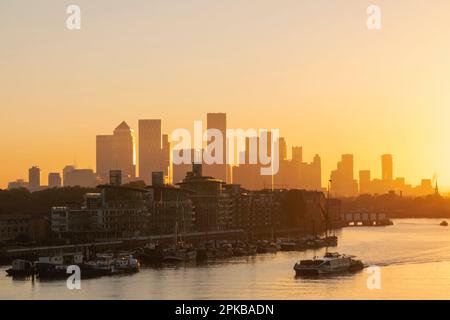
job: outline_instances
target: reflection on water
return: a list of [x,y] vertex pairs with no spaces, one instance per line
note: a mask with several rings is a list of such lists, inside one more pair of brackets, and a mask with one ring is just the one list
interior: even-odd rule
[[296,278],[292,268],[297,260],[323,254],[324,249],[301,252],[284,252],[218,261],[206,264],[168,265],[150,268],[143,268],[138,274],[107,277],[98,279],[82,280],[82,290],[68,290],[64,281],[32,282],[29,278],[14,280],[5,276],[4,267],[0,268],[0,299],[211,299],[401,299],[450,299],[450,238],[450,228],[440,227],[439,220],[427,219],[394,220],[395,225],[387,227],[366,227],[346,228],[338,232],[339,246],[333,250],[358,256],[365,264],[381,266],[381,290],[369,290],[366,284],[369,274],[364,270],[357,273],[336,275],[332,277]]

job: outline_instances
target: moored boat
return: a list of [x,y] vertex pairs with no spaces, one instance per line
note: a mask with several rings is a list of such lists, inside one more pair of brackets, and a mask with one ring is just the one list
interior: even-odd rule
[[440,223],[440,226],[448,226],[448,222],[444,220]]
[[266,241],[261,241],[257,246],[257,253],[275,253],[281,249],[279,245],[277,243]]
[[68,276],[67,271],[67,267],[70,265],[77,265],[79,266],[83,264],[83,255],[76,253],[74,254],[65,254],[53,256],[41,257],[35,262],[36,270],[37,275],[42,279],[54,279],[65,278]]
[[115,258],[114,264],[115,268],[121,273],[134,273],[139,271],[140,267],[140,265],[137,259],[136,259],[131,255],[126,255],[122,256],[119,256],[116,260]]
[[278,239],[278,246],[279,246],[281,251],[295,251],[297,248],[297,244],[296,240],[285,238],[282,238]]
[[323,258],[318,257],[314,257],[313,259],[306,260],[302,260],[296,263],[294,267],[297,276],[310,275],[315,275],[330,274],[344,272],[358,271],[363,269],[364,267],[363,263],[359,260],[353,259],[356,257],[348,255],[344,255],[337,253],[330,253],[326,252]]
[[163,259],[163,255],[161,245],[160,247],[159,243],[150,242],[145,245],[143,249],[136,255],[137,259],[144,263],[155,263],[159,262]]
[[25,277],[29,276],[34,275],[35,271],[34,265],[31,261],[20,259],[16,259],[18,260],[13,260],[11,267],[11,268],[7,269],[6,272],[8,276],[17,277]]

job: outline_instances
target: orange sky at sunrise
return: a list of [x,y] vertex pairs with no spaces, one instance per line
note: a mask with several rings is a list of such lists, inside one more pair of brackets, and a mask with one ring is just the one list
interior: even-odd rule
[[124,119],[136,132],[138,119],[161,117],[165,134],[179,127],[191,129],[195,120],[206,120],[206,112],[226,112],[230,128],[279,128],[289,145],[303,145],[305,160],[310,161],[317,152],[322,158],[322,175],[325,182],[342,153],[354,153],[356,170],[371,169],[374,177],[380,176],[380,154],[394,154],[394,176],[405,176],[408,183],[419,184],[421,178],[430,178],[436,174],[442,187],[450,187],[450,129],[447,122],[450,117],[450,40],[450,1],[375,1],[382,9],[382,31],[366,29],[366,9],[372,2],[359,0],[309,1],[288,0],[216,1],[197,0],[193,1],[105,1],[77,0],[82,12],[82,29],[70,32],[65,26],[67,1],[39,1],[5,0],[0,3],[0,164],[0,188],[5,188],[8,182],[20,178],[27,179],[29,166],[38,165],[42,168],[42,180],[45,185],[47,172],[60,171],[66,164],[95,168],[95,134],[109,134]]

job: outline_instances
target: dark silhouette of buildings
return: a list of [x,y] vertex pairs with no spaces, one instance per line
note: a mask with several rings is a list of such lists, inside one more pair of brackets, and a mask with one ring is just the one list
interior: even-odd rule
[[112,135],[99,135],[96,139],[96,160],[97,166],[96,170],[98,175],[102,181],[108,181],[108,175],[110,170],[120,170],[122,173],[122,181],[127,182],[133,180],[135,177],[135,165],[134,132],[124,120],[114,131]]
[[[227,124],[226,113],[207,113],[207,130],[217,130],[220,132],[222,139],[222,146],[221,150],[216,150],[212,154],[217,158],[220,163],[216,164],[204,164],[205,175],[211,176],[226,182],[231,182],[231,178],[228,173],[228,169],[227,148],[226,138],[227,140]],[[208,150],[209,146],[212,146],[214,142],[215,136],[208,131],[207,137],[208,141],[206,150]],[[221,156],[215,154],[215,152],[221,152]]]
[[29,179],[29,190],[32,192],[39,191],[41,187],[40,180],[40,169],[38,166],[34,166],[29,169],[29,175],[28,173]]
[[353,196],[358,194],[358,185],[357,180],[354,179],[353,166],[353,154],[343,154],[341,160],[337,164],[337,169],[331,172],[331,192],[334,196],[341,197]]
[[60,173],[54,172],[53,173],[49,173],[48,178],[48,187],[51,188],[58,188],[62,186],[62,181]]
[[92,169],[78,169],[74,166],[66,166],[63,170],[63,183],[65,187],[72,186],[77,186],[91,188],[95,187],[98,184],[96,175]]
[[[143,119],[139,121],[139,178],[147,183],[145,184],[150,184],[152,175],[152,172],[162,171],[167,172],[163,167],[166,163],[163,161],[167,160],[167,151],[170,156],[170,150],[168,151],[167,148],[168,138],[162,147],[162,138],[161,119]],[[163,148],[164,149],[165,158],[163,155]]]

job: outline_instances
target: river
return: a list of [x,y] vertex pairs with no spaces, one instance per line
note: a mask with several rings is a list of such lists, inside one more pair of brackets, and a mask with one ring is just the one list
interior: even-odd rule
[[394,225],[385,227],[349,227],[338,231],[339,243],[338,247],[329,250],[358,256],[365,264],[379,266],[379,287],[369,289],[367,283],[373,276],[366,269],[357,273],[315,278],[295,278],[293,266],[297,260],[323,254],[325,249],[296,252],[279,252],[275,254],[262,254],[245,258],[236,258],[204,264],[175,265],[158,268],[143,267],[139,273],[85,280],[81,280],[81,290],[68,290],[65,281],[14,280],[5,276],[5,267],[0,267],[0,299],[450,299],[450,227],[439,227],[440,220],[430,219],[394,219]]

